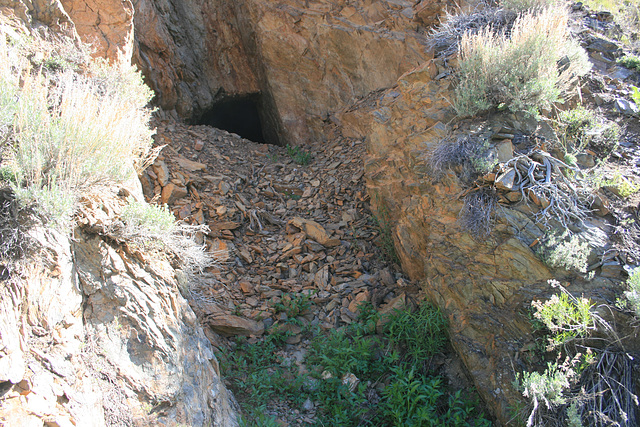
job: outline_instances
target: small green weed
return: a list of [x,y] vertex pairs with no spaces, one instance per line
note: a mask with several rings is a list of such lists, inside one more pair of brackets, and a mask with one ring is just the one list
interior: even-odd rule
[[635,86],[631,86],[632,91],[631,96],[632,100],[636,105],[640,105],[640,90],[639,88]]
[[274,306],[276,312],[285,312],[289,319],[293,319],[304,313],[311,305],[311,295],[307,294],[298,294],[288,293],[283,296],[280,302],[276,303]]
[[277,352],[286,338],[286,334],[272,334],[255,343],[249,344],[245,338],[238,339],[236,348],[232,351],[226,351],[218,355],[224,376],[231,384],[231,388],[243,403],[242,407],[248,417],[252,419],[261,419],[261,408],[274,398],[299,400],[304,377],[297,376],[296,369],[284,364]]
[[544,324],[552,334],[550,341],[552,347],[563,345],[571,340],[580,337],[584,337],[591,331],[595,329],[595,322],[591,309],[593,306],[588,299],[574,297],[562,288],[563,292],[559,295],[554,295],[547,301],[543,303],[540,301],[533,301],[532,305],[536,310],[534,316]]
[[532,399],[535,407],[540,402],[544,402],[549,409],[554,405],[564,404],[566,400],[563,396],[564,391],[570,387],[570,384],[567,372],[559,368],[557,364],[553,363],[549,363],[544,373],[532,372],[524,372],[521,377],[516,374],[516,379],[519,383],[524,396]]
[[5,165],[1,166],[0,167],[0,183],[13,183],[15,184],[17,180],[16,173],[12,167]]
[[569,155],[573,155],[581,153],[586,147],[590,147],[600,153],[600,157],[606,157],[617,147],[620,135],[620,128],[618,124],[599,115],[593,111],[580,106],[574,109],[563,111],[558,115],[558,121],[557,132],[564,146],[563,149]]
[[390,213],[387,207],[381,204],[379,204],[378,210],[373,218],[377,224],[380,234],[378,239],[379,245],[386,259],[391,262],[398,264],[400,261],[396,251],[392,233],[392,226]]
[[617,63],[629,69],[637,71],[640,71],[640,58],[634,55],[625,55],[617,60]]
[[611,179],[605,179],[599,182],[599,186],[603,187],[607,187],[622,198],[626,198],[639,191],[640,190],[640,186],[636,185],[624,177],[620,172],[616,172]]
[[338,329],[327,336],[313,341],[309,354],[308,361],[311,365],[317,366],[337,377],[341,377],[348,373],[352,373],[359,377],[377,371],[380,375],[384,370],[384,365],[377,364],[376,348],[381,348],[381,343],[377,338],[360,335],[351,335],[347,329]]
[[391,367],[392,375],[390,383],[384,390],[383,396],[385,397],[384,413],[390,424],[397,427],[406,426],[416,426],[441,425],[437,412],[438,401],[443,395],[440,378],[426,378],[416,374],[415,369],[409,369],[402,365]]
[[629,290],[624,293],[624,295],[631,309],[635,312],[636,316],[640,317],[640,269],[636,269],[629,277],[627,281],[627,286]]
[[440,310],[425,301],[414,313],[406,310],[397,310],[389,316],[388,322],[385,326],[385,332],[392,344],[398,348],[403,350],[407,357],[417,361],[425,361],[430,357],[442,351],[443,348],[447,341],[447,337],[446,333],[447,327],[446,321]]
[[287,145],[286,148],[288,156],[292,158],[294,162],[300,165],[306,165],[310,163],[313,157],[311,153],[303,150],[300,147]]
[[[396,324],[391,328],[401,335],[402,339],[393,341],[390,330],[381,336],[373,335],[378,314],[370,303],[362,303],[358,320],[352,324],[324,333],[316,329],[305,362],[309,374],[299,374],[296,369],[286,368],[280,355],[285,335],[266,336],[256,343],[249,345],[245,339],[240,339],[234,352],[224,352],[220,357],[224,377],[228,379],[245,412],[244,425],[270,426],[273,420],[261,415],[268,403],[276,400],[287,401],[292,407],[299,406],[309,397],[317,408],[315,425],[350,427],[361,425],[382,426],[490,426],[491,424],[477,408],[478,404],[459,391],[450,394],[440,378],[420,368],[425,360],[414,359],[436,351],[433,343],[417,343],[421,335],[409,333],[406,328],[426,328],[435,334],[435,330],[430,324],[444,325],[440,314],[435,312],[432,306],[413,312],[396,312],[391,322]],[[423,347],[425,351],[414,351],[416,347]],[[411,354],[405,351],[408,347],[414,349]],[[440,336],[445,337],[444,332],[440,329]]]

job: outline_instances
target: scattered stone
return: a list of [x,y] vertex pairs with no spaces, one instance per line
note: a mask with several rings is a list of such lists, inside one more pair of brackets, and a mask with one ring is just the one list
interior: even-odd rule
[[586,168],[590,168],[595,166],[595,160],[593,155],[588,153],[583,153],[576,155],[577,163],[581,166]]
[[516,182],[516,172],[513,168],[509,168],[507,171],[499,175],[495,181],[495,185],[498,189],[512,192],[518,190],[520,186]]
[[314,405],[310,398],[307,398],[303,405],[303,409],[308,412],[313,410],[314,409]]
[[360,380],[352,373],[346,373],[342,378],[342,384],[348,386],[349,390],[352,392],[354,392],[360,382]]
[[216,332],[227,337],[240,335],[243,336],[261,336],[264,332],[264,323],[226,313],[214,313],[204,319],[204,323]]
[[203,163],[192,161],[180,156],[175,159],[180,166],[182,168],[187,170],[191,172],[199,171],[203,171],[206,170],[207,166]]
[[497,157],[499,162],[504,163],[513,158],[513,152],[514,148],[511,139],[506,139],[496,144],[495,148],[497,153]]
[[616,98],[614,105],[617,111],[623,114],[631,116],[638,114],[638,106],[634,102],[621,98]]
[[174,183],[169,183],[162,189],[161,200],[162,204],[172,204],[179,199],[187,196],[188,192],[186,188],[182,186],[175,185]]
[[152,169],[156,176],[159,184],[163,187],[167,185],[169,181],[170,176],[168,168],[165,162],[161,160],[157,160],[152,166]]
[[329,247],[334,247],[340,245],[340,240],[330,238],[324,227],[323,227],[318,223],[312,220],[304,219],[300,217],[296,217],[288,222],[301,230],[310,238],[324,246]]

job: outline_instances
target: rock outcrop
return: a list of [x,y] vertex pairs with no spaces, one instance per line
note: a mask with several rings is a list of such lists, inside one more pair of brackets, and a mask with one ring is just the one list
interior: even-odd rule
[[117,2],[112,2],[100,0],[60,0],[63,9],[74,24],[79,37],[91,46],[95,56],[114,60],[123,57],[128,59],[132,57],[133,49],[133,29],[134,8],[130,0],[125,0]]
[[409,0],[351,2],[347,1],[260,0],[187,2],[171,0],[127,0],[115,3],[98,0],[40,0],[32,2],[17,0],[1,0],[0,5],[28,23],[38,22],[79,37],[93,46],[96,55],[112,59],[121,56],[134,61],[144,73],[147,83],[156,91],[156,103],[166,110],[175,110],[181,118],[197,121],[215,104],[227,99],[248,98],[257,105],[267,142],[298,144],[324,138],[320,127],[333,114],[371,92],[391,87],[400,75],[428,60],[425,34],[438,20],[445,9],[462,5],[448,0]]
[[255,95],[268,141],[297,144],[321,137],[320,127],[330,114],[348,105],[367,93],[390,86],[399,75],[423,62],[425,49],[421,23],[433,21],[448,3],[433,3],[430,8],[407,1],[366,1],[355,4],[345,1],[312,1],[287,0],[277,1],[245,0],[231,3],[217,0],[210,0],[199,5],[170,1],[147,1],[136,1],[136,61],[158,93],[161,107],[175,110],[184,118],[196,118],[218,101],[226,97]]
[[150,425],[235,426],[237,422],[233,399],[222,384],[215,355],[194,313],[178,290],[176,272],[168,261],[138,252],[130,252],[96,231],[104,227],[112,217],[119,203],[95,199],[86,201],[82,228],[77,229],[73,241],[51,230],[33,229],[32,238],[37,242],[38,256],[21,271],[1,281],[0,347],[0,423],[8,425],[37,426],[48,425],[69,426]]
[[17,0],[1,0],[0,6],[9,9],[25,22],[39,22],[92,44],[96,55],[112,59],[120,56],[132,60],[140,67],[148,83],[156,93],[156,103],[165,110],[175,110],[181,118],[198,122],[216,103],[231,99],[247,99],[257,107],[266,142],[297,145],[324,138],[320,127],[332,114],[371,92],[391,86],[401,74],[425,61],[425,34],[447,7],[453,7],[455,2],[448,0],[407,0],[350,2],[346,1],[259,0],[186,2],[173,0],[127,0],[115,3],[101,0],[39,0],[32,2]]
[[[451,105],[453,83],[440,60],[433,60],[401,77],[394,88],[365,100],[340,116],[344,134],[365,139],[369,151],[364,170],[374,209],[386,213],[391,220],[394,242],[404,269],[412,279],[420,281],[427,295],[443,309],[449,319],[451,340],[481,395],[502,425],[507,425],[514,415],[511,410],[523,398],[513,385],[516,373],[524,369],[522,361],[534,343],[529,315],[532,299],[545,299],[559,291],[550,286],[548,279],[565,277],[567,272],[553,271],[537,257],[532,247],[548,230],[532,220],[531,209],[522,203],[516,207],[502,206],[495,211],[495,227],[487,239],[474,239],[457,221],[463,204],[461,195],[466,188],[459,175],[452,171],[441,178],[433,176],[426,161],[428,153],[441,143],[446,135],[465,135],[473,130],[463,123],[452,124],[455,115]],[[591,281],[573,277],[568,291],[599,302],[613,303],[621,291],[620,282],[597,273]],[[525,133],[534,133],[538,125],[511,115],[496,118]],[[595,219],[586,223],[584,235],[599,235],[606,245],[606,225]]]

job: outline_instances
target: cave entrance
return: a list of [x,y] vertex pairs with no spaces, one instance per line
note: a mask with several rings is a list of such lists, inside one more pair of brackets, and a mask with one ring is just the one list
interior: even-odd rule
[[202,114],[195,124],[210,126],[228,131],[237,134],[246,139],[259,143],[267,143],[280,145],[278,140],[274,138],[273,132],[265,132],[263,125],[266,116],[262,110],[262,101],[260,95],[251,95],[226,98],[216,103]]

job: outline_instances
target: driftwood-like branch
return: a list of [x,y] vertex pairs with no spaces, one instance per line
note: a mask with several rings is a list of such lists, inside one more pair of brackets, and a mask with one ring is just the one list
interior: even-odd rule
[[[509,160],[501,167],[495,180],[496,187],[503,190],[520,192],[525,203],[532,202],[541,209],[535,214],[536,220],[545,223],[553,219],[559,221],[561,225],[565,227],[572,221],[583,222],[590,214],[589,206],[592,196],[588,189],[580,184],[582,172],[578,169],[565,163],[546,152],[537,149],[527,155],[520,155]],[[501,179],[513,171],[513,179],[505,183]]]

